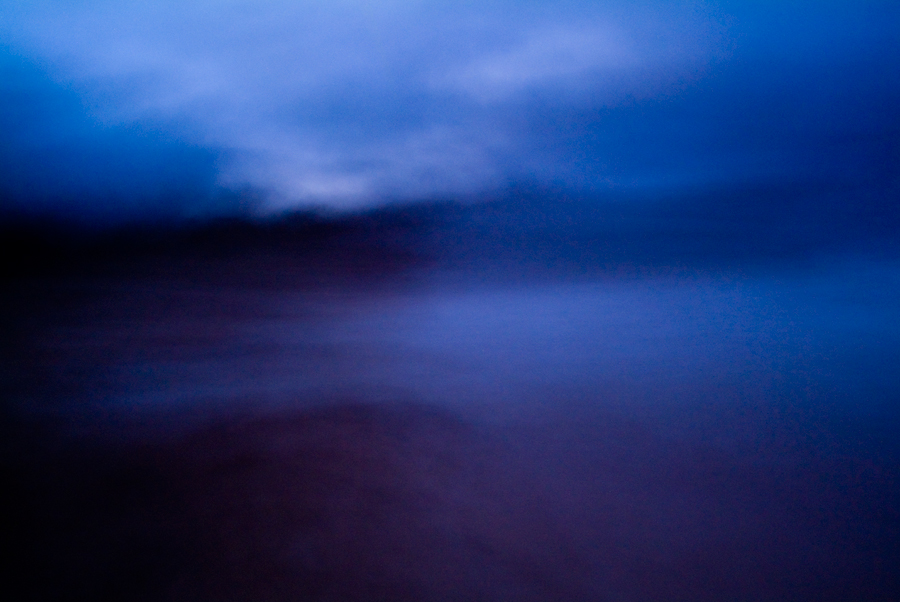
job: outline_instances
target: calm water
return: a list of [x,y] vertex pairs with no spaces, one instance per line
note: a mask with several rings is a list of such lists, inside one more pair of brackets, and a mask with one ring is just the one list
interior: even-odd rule
[[[38,358],[52,358],[41,366],[45,381],[23,396],[37,410],[49,407],[78,415],[98,406],[109,412],[175,410],[200,404],[214,408],[302,408],[345,396],[374,401],[415,400],[482,417],[514,419],[554,408],[568,395],[602,405],[620,403],[637,411],[689,403],[687,390],[727,385],[748,395],[790,396],[796,405],[821,405],[823,410],[862,416],[889,411],[900,384],[894,369],[900,348],[900,268],[892,263],[843,262],[814,270],[743,278],[702,276],[611,279],[592,282],[484,283],[432,274],[368,286],[324,286],[311,289],[250,290],[156,279],[79,282],[53,286],[61,299],[77,293],[85,300],[40,317],[30,340]],[[72,392],[65,403],[41,399],[41,385],[66,384]]]
[[[121,557],[149,572],[137,581],[116,581],[103,569],[118,552],[100,552],[79,585],[84,592],[139,591],[154,599],[222,599],[223,591],[240,592],[239,599],[463,599],[817,599],[889,599],[898,583],[898,402],[900,398],[900,265],[846,258],[817,268],[737,277],[703,275],[496,283],[444,273],[414,273],[376,283],[252,288],[196,283],[180,277],[88,278],[37,284],[32,294],[59,301],[23,314],[23,346],[8,384],[11,400],[24,421],[51,425],[47,435],[67,456],[105,440],[100,459],[76,461],[57,496],[100,500],[117,510],[88,520],[83,509],[46,511],[86,533],[105,533],[98,549],[144,551]],[[138,491],[164,489],[173,506],[107,486],[110,457],[147,459],[156,468],[136,479]],[[158,546],[194,541],[170,566],[147,550],[147,537]],[[59,565],[77,555],[60,542]]]

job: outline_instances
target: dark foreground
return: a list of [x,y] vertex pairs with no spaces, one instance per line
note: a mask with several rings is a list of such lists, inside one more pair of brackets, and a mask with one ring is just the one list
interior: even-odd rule
[[27,465],[28,472],[15,474],[15,581],[24,586],[24,599],[247,600],[851,600],[891,600],[897,588],[896,487],[884,482],[884,468],[856,458],[825,458],[800,454],[789,463],[764,464],[696,441],[672,442],[621,416],[598,416],[595,424],[518,431],[476,426],[445,412],[419,405],[375,406],[339,404],[331,408],[278,417],[229,421],[165,443],[113,450],[91,449]]

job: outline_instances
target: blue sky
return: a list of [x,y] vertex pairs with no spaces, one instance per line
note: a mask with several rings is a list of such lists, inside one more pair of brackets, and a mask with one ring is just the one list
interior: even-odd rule
[[325,1],[101,2],[7,2],[0,10],[0,157],[0,195],[9,209],[88,216],[201,215],[247,206],[267,212],[316,205],[348,210],[387,202],[439,198],[479,198],[523,184],[599,194],[610,189],[671,191],[762,182],[839,182],[843,185],[896,189],[900,122],[900,9],[894,2],[658,2],[508,2]]

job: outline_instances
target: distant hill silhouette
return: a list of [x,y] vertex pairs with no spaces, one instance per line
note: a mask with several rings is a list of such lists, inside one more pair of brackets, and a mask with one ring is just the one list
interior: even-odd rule
[[387,206],[354,213],[295,212],[266,218],[238,216],[196,220],[139,223],[100,230],[48,218],[8,218],[0,227],[5,246],[4,277],[114,268],[126,261],[175,263],[190,258],[248,261],[253,257],[273,261],[292,258],[309,273],[371,275],[417,266],[471,270],[511,275],[619,273],[623,270],[695,269],[743,269],[761,264],[802,262],[821,254],[855,252],[895,255],[899,252],[900,207],[894,190],[839,190],[797,185],[737,189],[704,190],[676,195],[609,195],[603,198],[569,195],[550,190],[515,189],[493,199],[475,203],[436,201]]

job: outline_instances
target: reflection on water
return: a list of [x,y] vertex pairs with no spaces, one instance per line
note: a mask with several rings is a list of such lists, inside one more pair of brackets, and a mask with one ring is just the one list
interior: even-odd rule
[[[486,411],[490,416],[522,414],[550,391],[577,393],[609,387],[651,391],[698,386],[714,381],[753,388],[768,380],[784,394],[822,389],[843,397],[863,390],[890,389],[897,383],[890,368],[900,346],[896,265],[843,265],[814,273],[751,279],[666,277],[588,282],[499,285],[449,283],[434,275],[398,286],[296,290],[247,290],[161,281],[99,284],[89,300],[46,326],[34,341],[40,352],[53,358],[47,378],[62,382],[84,382],[84,396],[74,395],[68,408],[82,413],[84,404],[151,411],[199,403],[306,406],[334,396],[380,400],[413,399],[464,411]],[[843,411],[877,411],[879,399],[860,397]]]
[[[37,488],[86,505],[33,510],[35,540],[59,546],[63,564],[78,554],[68,547],[88,529],[100,540],[82,586],[84,592],[138,589],[160,599],[261,599],[656,599],[877,599],[898,584],[896,415],[900,358],[900,270],[897,265],[856,262],[805,272],[742,278],[696,275],[490,285],[433,273],[369,285],[258,289],[197,284],[180,279],[99,279],[46,284],[63,302],[24,316],[32,322],[7,388],[16,406],[28,416],[55,416],[78,441],[118,433],[122,454],[48,459],[35,469]],[[139,577],[113,583],[101,567],[124,548],[122,559]],[[84,510],[98,500],[116,508],[101,516]],[[59,537],[52,520],[77,525]],[[160,565],[161,550],[176,560]]]

